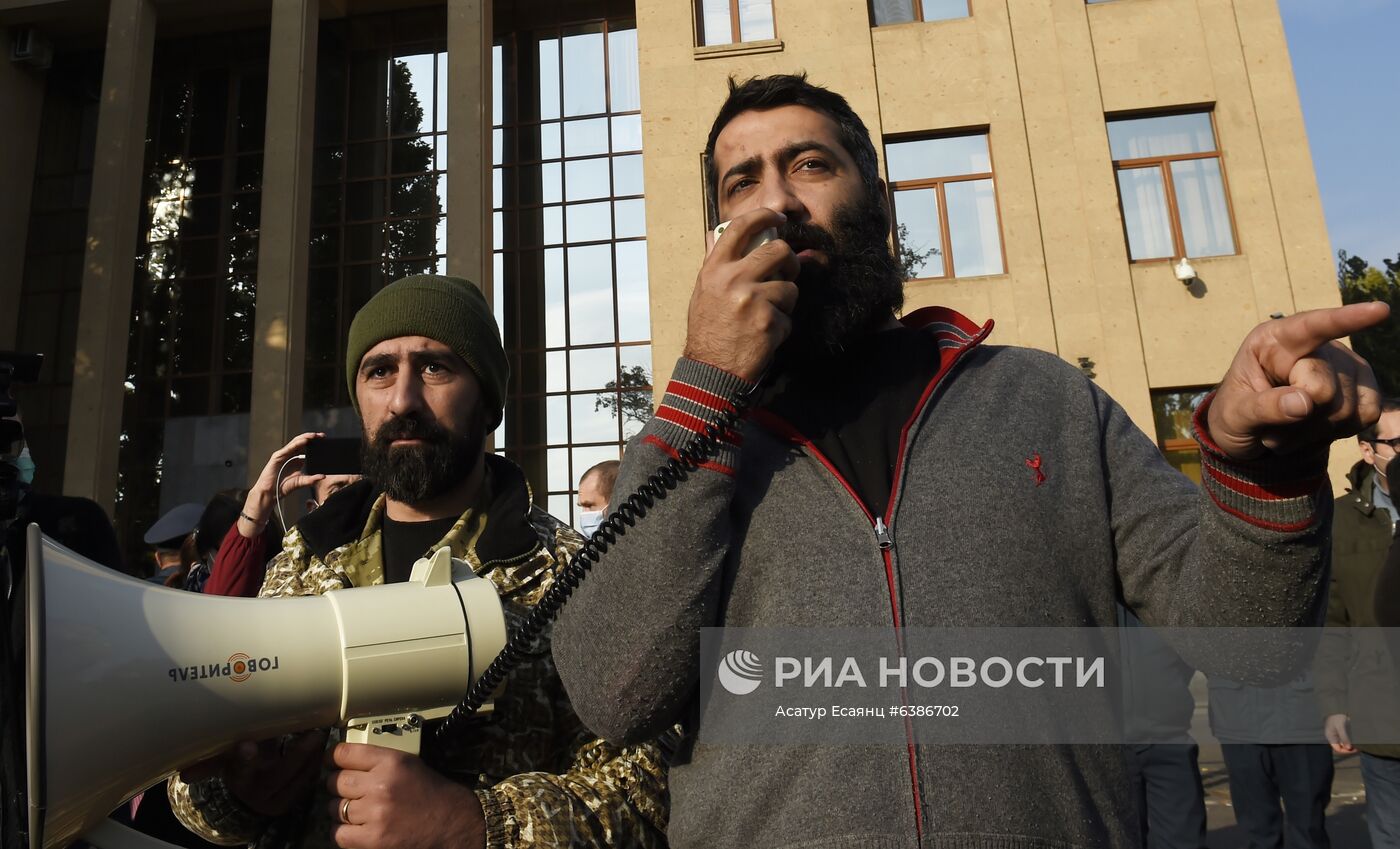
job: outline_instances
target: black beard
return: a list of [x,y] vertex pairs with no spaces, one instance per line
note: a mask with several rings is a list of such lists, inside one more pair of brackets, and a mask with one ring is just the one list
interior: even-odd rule
[[828,263],[805,263],[797,281],[800,295],[793,314],[793,332],[780,351],[780,358],[797,362],[806,357],[840,352],[849,342],[874,332],[904,305],[903,272],[888,243],[889,220],[881,201],[869,194],[836,210],[831,230],[808,222],[789,222],[779,229],[779,236],[797,252],[810,247],[825,253]]
[[[446,493],[466,479],[483,459],[485,433],[483,417],[475,414],[472,423],[465,434],[453,433],[435,422],[426,421],[414,412],[387,420],[370,439],[367,435],[361,449],[362,468],[364,475],[381,486],[389,498],[404,504],[420,504]],[[394,447],[390,444],[397,439],[423,439],[422,444]]]

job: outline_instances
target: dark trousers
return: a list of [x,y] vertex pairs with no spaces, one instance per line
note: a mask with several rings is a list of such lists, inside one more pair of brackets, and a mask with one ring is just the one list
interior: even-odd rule
[[1366,818],[1373,849],[1400,849],[1400,759],[1374,756],[1363,752],[1360,757],[1362,774],[1366,792]]
[[1194,743],[1184,744],[1143,744],[1126,746],[1127,758],[1132,791],[1138,805],[1140,829],[1146,849],[1205,849],[1207,821],[1198,762],[1198,746]]
[[1238,824],[1247,835],[1249,849],[1331,849],[1325,828],[1325,810],[1330,799],[1334,769],[1332,751],[1324,744],[1269,745],[1257,744],[1224,744],[1222,751],[1229,775],[1231,798]]

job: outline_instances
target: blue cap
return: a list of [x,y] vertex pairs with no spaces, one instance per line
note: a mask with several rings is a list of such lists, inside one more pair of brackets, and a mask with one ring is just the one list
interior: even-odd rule
[[160,548],[175,548],[179,545],[162,545],[181,540],[197,527],[205,506],[199,503],[184,503],[173,508],[160,517],[147,531],[143,537],[144,543]]

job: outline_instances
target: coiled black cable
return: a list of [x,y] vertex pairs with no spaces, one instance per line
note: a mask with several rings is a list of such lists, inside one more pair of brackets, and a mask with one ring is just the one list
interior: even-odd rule
[[559,612],[591,569],[613,545],[645,516],[658,499],[662,499],[702,465],[717,455],[723,445],[723,435],[734,430],[750,408],[765,379],[761,378],[752,387],[729,397],[730,409],[723,411],[705,426],[704,431],[691,437],[683,448],[613,511],[571,559],[521,625],[512,632],[502,650],[467,692],[463,700],[450,715],[429,730],[434,742],[451,741],[457,726],[479,710],[505,678],[525,658],[524,647],[533,643]]

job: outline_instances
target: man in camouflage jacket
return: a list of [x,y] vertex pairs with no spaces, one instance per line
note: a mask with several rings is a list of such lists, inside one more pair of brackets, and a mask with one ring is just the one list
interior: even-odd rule
[[[207,840],[226,845],[253,842],[271,849],[293,846],[391,849],[434,846],[533,847],[664,847],[669,803],[664,758],[655,743],[616,747],[592,735],[577,718],[558,678],[547,632],[509,676],[491,714],[479,717],[423,755],[436,769],[393,751],[342,743],[331,749],[338,770],[310,788],[316,765],[300,783],[284,778],[293,768],[256,773],[233,758],[223,770],[170,779],[171,806],[185,825]],[[379,585],[403,577],[403,552],[386,554],[386,526],[410,524],[390,515],[404,510],[404,465],[419,478],[439,474],[432,468],[414,464],[403,447],[429,449],[436,440],[431,424],[452,427],[454,386],[470,376],[481,391],[467,400],[491,413],[467,431],[474,442],[498,421],[505,376],[498,334],[482,343],[490,313],[472,284],[450,278],[409,278],[381,291],[351,324],[349,379],[365,424],[368,479],[343,489],[285,535],[283,549],[269,566],[260,597],[316,595],[343,588]],[[493,454],[471,460],[469,496],[444,536],[418,554],[427,555],[444,546],[497,588],[512,625],[543,595],[582,540],[576,533],[533,505],[530,490],[519,467]],[[319,736],[274,746],[285,759],[321,745]],[[387,408],[363,387],[392,384]],[[375,470],[370,448],[384,441],[383,458],[396,465]],[[403,345],[406,321],[424,334]],[[451,467],[454,459],[428,454],[429,465]],[[414,417],[432,423],[395,430]],[[386,348],[402,363],[381,359]],[[358,368],[362,356],[373,368]]]

